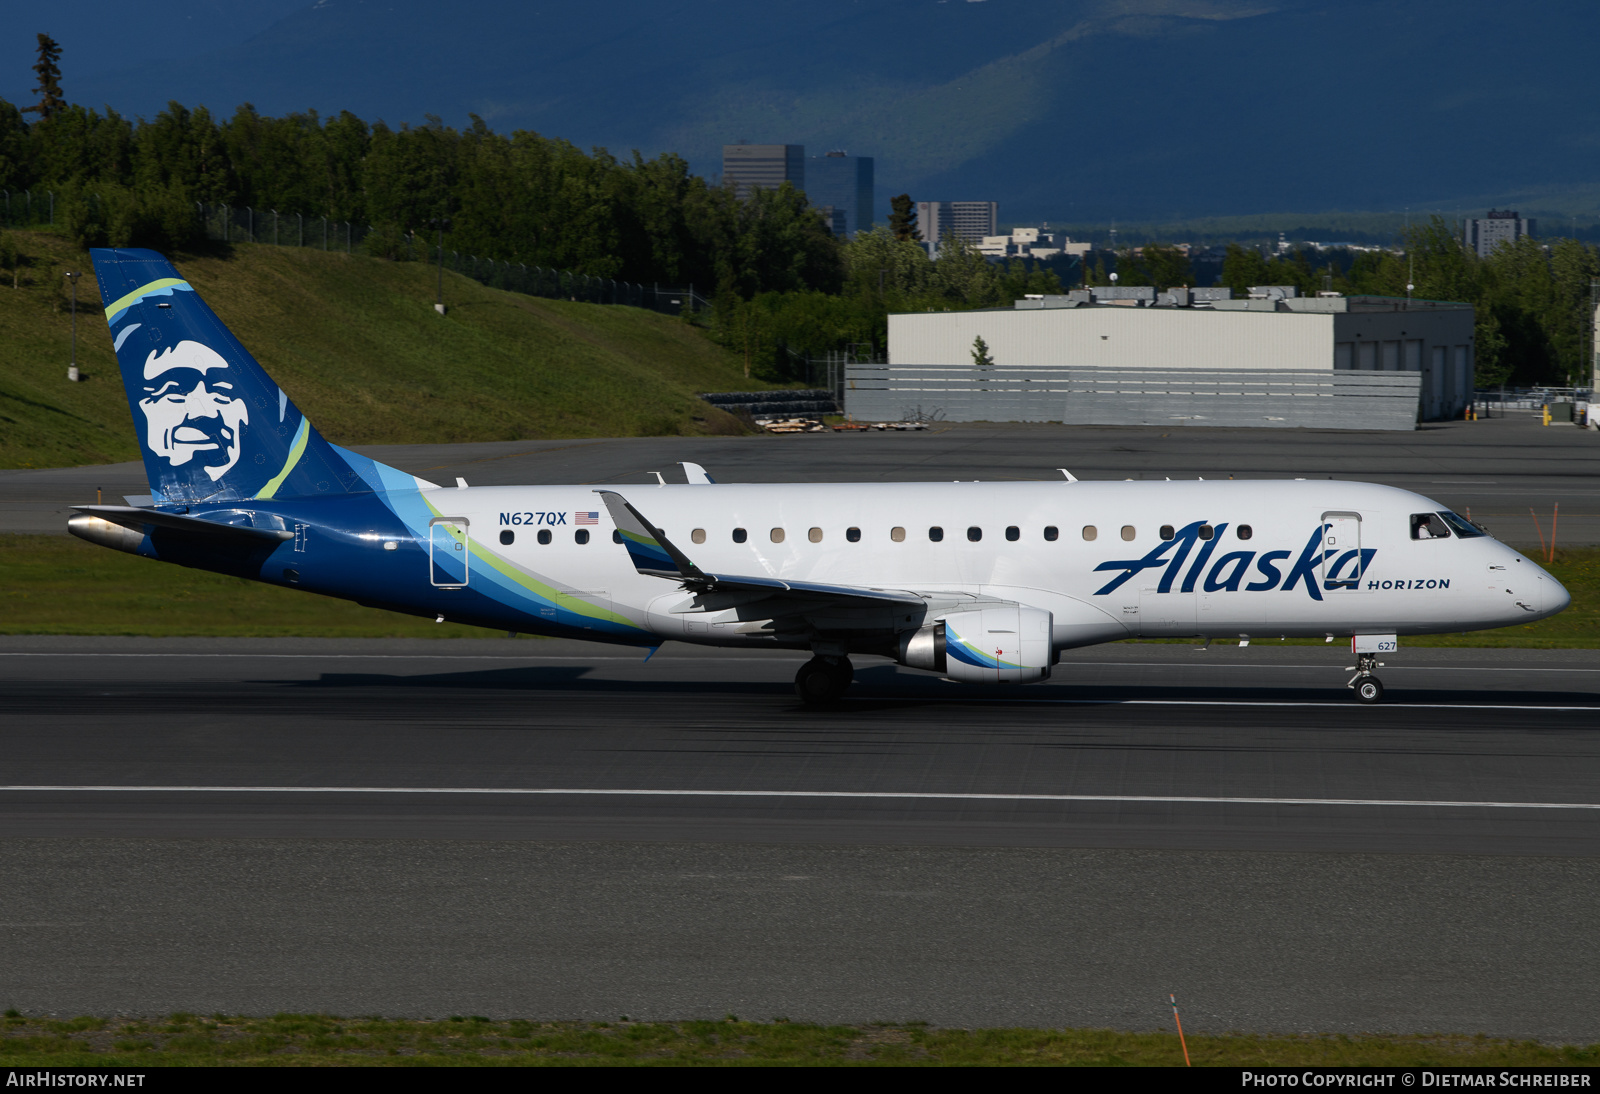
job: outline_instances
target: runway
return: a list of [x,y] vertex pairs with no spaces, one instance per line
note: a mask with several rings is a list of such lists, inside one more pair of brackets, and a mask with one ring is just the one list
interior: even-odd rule
[[[1381,672],[1389,702],[1362,708],[1345,691],[1347,651],[1332,647],[1118,645],[1071,652],[1044,685],[970,689],[866,658],[839,709],[809,712],[791,694],[799,656],[664,647],[658,654],[550,641],[167,640],[49,636],[0,637],[0,945],[5,1003],[34,1014],[325,1011],[332,1013],[597,1019],[719,1017],[1166,1028],[1170,990],[1194,1030],[1457,1032],[1600,1042],[1600,651],[1402,649]],[[1045,478],[1061,465],[1088,479],[1331,475],[1406,485],[1467,511],[1513,544],[1537,542],[1525,509],[1561,507],[1562,544],[1600,544],[1600,445],[1591,434],[1507,420],[1433,425],[1413,435],[963,426],[903,435],[529,441],[368,449],[369,454],[440,482],[637,482],[695,459],[725,482]],[[0,532],[61,531],[67,505],[145,491],[138,466],[0,472]]]
[[615,1018],[743,1017],[1160,1028],[1164,991],[1178,991],[1194,1029],[1461,1031],[1585,1041],[1600,1039],[1599,743],[1600,655],[1590,652],[1404,650],[1385,671],[1392,703],[1364,708],[1348,700],[1338,649],[1132,646],[1075,652],[1044,685],[981,690],[864,662],[849,700],[833,712],[806,711],[788,690],[796,658],[666,648],[653,658],[574,642],[0,639],[6,749],[0,800],[0,950],[13,1003],[56,1013],[319,1010],[349,1013]]
[[1074,652],[1047,683],[1017,688],[962,687],[880,661],[862,660],[848,703],[822,713],[799,706],[788,685],[802,658],[790,654],[728,653],[671,645],[649,660],[628,649],[549,641],[144,640],[138,639],[0,639],[0,674],[7,696],[7,760],[0,784],[0,833],[7,835],[592,839],[871,844],[1592,855],[1600,850],[1600,741],[1589,730],[1600,715],[1600,651],[1402,651],[1383,672],[1391,700],[1378,708],[1355,705],[1345,688],[1347,651],[1298,647],[1119,646]]

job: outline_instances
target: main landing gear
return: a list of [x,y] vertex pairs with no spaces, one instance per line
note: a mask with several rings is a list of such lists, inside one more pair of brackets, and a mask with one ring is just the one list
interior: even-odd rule
[[802,666],[795,677],[795,692],[807,707],[821,707],[833,704],[841,697],[854,678],[853,667],[848,657],[828,657],[816,656]]
[[1364,653],[1358,655],[1358,666],[1351,667],[1356,671],[1356,675],[1347,683],[1347,687],[1354,689],[1357,700],[1364,704],[1376,704],[1382,700],[1384,692],[1383,685],[1373,673],[1374,667],[1383,667],[1382,663],[1376,662],[1376,654]]

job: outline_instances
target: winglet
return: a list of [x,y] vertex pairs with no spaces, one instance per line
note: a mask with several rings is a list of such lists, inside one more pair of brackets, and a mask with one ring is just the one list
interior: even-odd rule
[[715,482],[700,464],[692,462],[682,462],[681,465],[684,469],[688,483],[695,485],[714,484]]
[[649,522],[620,495],[613,491],[597,489],[607,508],[637,571],[646,575],[700,582],[712,582],[711,578],[700,570],[669,541],[663,532]]

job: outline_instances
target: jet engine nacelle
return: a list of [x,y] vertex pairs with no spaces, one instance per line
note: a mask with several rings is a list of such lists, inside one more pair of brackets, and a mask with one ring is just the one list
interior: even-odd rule
[[939,672],[956,681],[979,683],[1011,683],[1039,681],[1049,676],[1052,659],[1052,615],[1048,611],[1015,605],[1005,605],[949,614],[937,622],[901,636],[899,661],[910,667]]

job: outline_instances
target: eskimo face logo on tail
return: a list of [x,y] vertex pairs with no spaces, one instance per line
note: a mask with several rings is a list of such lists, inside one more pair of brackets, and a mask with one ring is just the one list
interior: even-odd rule
[[242,432],[249,419],[247,405],[230,377],[228,361],[201,343],[185,340],[165,351],[152,350],[143,367],[144,393],[138,404],[146,419],[146,446],[174,467],[195,463],[215,482],[228,472],[239,459]]

